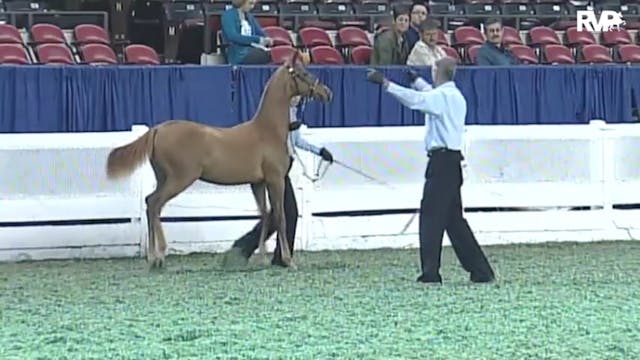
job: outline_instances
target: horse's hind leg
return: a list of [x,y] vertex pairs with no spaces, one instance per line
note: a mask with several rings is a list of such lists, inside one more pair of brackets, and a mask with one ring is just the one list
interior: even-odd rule
[[261,256],[263,262],[267,262],[265,242],[267,233],[269,228],[269,215],[267,211],[266,198],[266,187],[264,182],[260,182],[262,183],[251,184],[251,188],[259,210],[261,218],[261,223],[262,223],[259,241],[259,252]]
[[292,268],[296,268],[292,261],[291,253],[288,244],[286,230],[286,220],[284,212],[284,177],[278,177],[275,179],[270,179],[267,185],[271,207],[278,230],[277,235],[277,240],[280,246],[281,252],[282,263]]
[[156,234],[154,227],[155,218],[153,214],[150,210],[150,203],[154,197],[157,197],[158,189],[163,187],[166,180],[164,173],[158,166],[157,162],[152,157],[150,160],[151,165],[155,175],[156,181],[156,189],[144,199],[147,207],[146,211],[147,219],[148,234],[147,255],[147,261],[153,266],[155,263],[157,257]]
[[199,175],[191,175],[186,172],[179,176],[168,175],[165,182],[150,196],[148,210],[148,216],[153,219],[153,230],[156,236],[156,247],[157,249],[155,263],[151,266],[163,267],[167,245],[160,218],[161,211],[166,203],[183,191],[198,179]]

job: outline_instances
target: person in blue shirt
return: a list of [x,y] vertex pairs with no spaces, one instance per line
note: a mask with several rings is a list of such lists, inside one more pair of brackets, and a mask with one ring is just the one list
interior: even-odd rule
[[[288,146],[290,159],[289,170],[290,171],[294,161],[293,154],[295,150],[294,147],[310,152],[321,157],[325,161],[332,163],[333,159],[332,153],[324,147],[319,147],[308,142],[300,133],[299,127],[301,123],[298,119],[297,115],[300,103],[300,96],[292,98],[290,109],[290,132]],[[260,220],[250,231],[234,242],[230,250],[225,254],[223,262],[226,266],[233,264],[244,265],[259,246],[259,237],[263,225]],[[298,210],[296,197],[288,173],[285,179],[284,206],[286,221],[287,242],[291,252],[293,254],[294,245],[298,218]],[[277,244],[270,264],[285,267],[287,266],[282,262],[279,243]],[[267,238],[273,235],[277,229],[276,224],[270,221],[267,233]]]
[[485,33],[486,41],[479,50],[476,60],[476,65],[487,65],[502,66],[518,64],[518,60],[509,49],[505,48],[502,43],[504,30],[501,21],[498,19],[489,19],[485,24]]
[[226,50],[227,63],[235,65],[246,64],[267,64],[271,62],[271,57],[269,52],[262,49],[273,45],[273,40],[266,36],[262,28],[250,11],[254,6],[256,0],[232,0],[232,7],[226,10],[222,15],[221,20],[222,34],[223,40],[228,46]]
[[405,88],[387,80],[382,74],[374,70],[370,70],[367,76],[368,81],[382,85],[385,91],[396,98],[407,107],[424,113],[428,129],[425,139],[425,149],[429,158],[425,174],[425,180],[420,208],[419,223],[420,255],[422,274],[416,279],[420,283],[441,284],[440,265],[441,251],[444,232],[446,230],[456,254],[464,269],[470,273],[470,280],[477,283],[492,282],[495,276],[467,221],[464,217],[460,190],[463,182],[461,163],[463,157],[461,152],[467,107],[466,100],[453,81],[457,61],[449,56],[437,61],[432,68],[433,86],[413,73],[412,78],[413,87],[419,90]]
[[405,34],[410,52],[417,42],[421,40],[421,34],[420,27],[422,23],[426,20],[428,14],[428,10],[427,6],[424,1],[416,0],[411,4],[410,17],[410,21],[409,28]]

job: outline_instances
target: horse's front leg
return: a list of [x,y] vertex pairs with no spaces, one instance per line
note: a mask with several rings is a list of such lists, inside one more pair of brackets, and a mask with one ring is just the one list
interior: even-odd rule
[[260,213],[262,226],[258,245],[261,258],[261,261],[266,264],[268,261],[266,254],[266,248],[265,244],[267,233],[269,226],[269,213],[267,212],[266,201],[266,186],[264,182],[259,183],[251,185],[252,191],[258,207]]
[[281,250],[281,255],[282,263],[291,268],[295,268],[287,241],[286,224],[286,218],[284,212],[284,176],[272,180],[267,183],[267,186],[269,194],[269,198],[272,210],[274,216],[274,220],[278,230],[277,236],[277,240]]

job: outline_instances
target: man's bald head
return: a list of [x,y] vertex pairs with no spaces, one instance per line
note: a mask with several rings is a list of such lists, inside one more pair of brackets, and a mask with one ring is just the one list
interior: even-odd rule
[[435,71],[433,75],[434,77],[434,82],[439,85],[448,81],[452,81],[454,77],[457,65],[457,61],[454,58],[447,56],[435,62]]

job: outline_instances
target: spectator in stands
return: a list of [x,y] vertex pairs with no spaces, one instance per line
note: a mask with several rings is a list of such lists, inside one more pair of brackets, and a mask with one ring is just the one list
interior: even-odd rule
[[[288,143],[290,157],[289,172],[294,162],[295,147],[310,152],[321,157],[324,161],[333,162],[333,157],[330,151],[323,147],[318,147],[306,141],[301,135],[299,129],[301,123],[298,119],[297,115],[299,108],[301,98],[299,96],[293,98],[291,102],[290,113],[291,130]],[[259,246],[259,238],[263,224],[259,221],[253,229],[234,242],[231,249],[225,254],[223,262],[226,266],[234,264],[245,264]],[[293,255],[298,217],[297,201],[288,173],[285,179],[284,208],[286,221],[287,242],[291,252]],[[282,262],[279,244],[277,244],[273,256],[271,263],[276,266],[287,266]],[[274,234],[277,229],[274,222],[270,221],[267,233],[267,238]]]
[[261,27],[253,15],[248,12],[254,7],[256,0],[232,0],[232,7],[223,13],[221,21],[224,40],[228,45],[226,52],[227,62],[231,64],[267,64],[271,62],[271,58],[270,53],[259,47],[265,47],[273,45],[273,40],[266,36]]
[[405,65],[410,49],[405,35],[409,26],[409,9],[403,6],[399,6],[393,9],[394,20],[391,27],[381,32],[375,36],[373,49],[370,62],[371,65]]
[[485,24],[485,31],[486,41],[479,51],[476,60],[476,65],[511,65],[518,64],[516,57],[507,49],[503,47],[502,41],[503,35],[503,28],[500,19],[489,19]]
[[445,51],[437,45],[438,31],[440,24],[437,20],[429,18],[421,23],[420,30],[421,36],[421,40],[417,42],[410,52],[407,62],[407,65],[418,66],[432,66],[436,61],[445,57],[446,55]]
[[407,42],[408,40],[409,49],[412,49],[419,40],[420,40],[421,36],[420,26],[427,17],[428,13],[428,9],[426,4],[421,1],[417,0],[412,3],[410,14],[410,22],[409,27],[406,34]]

